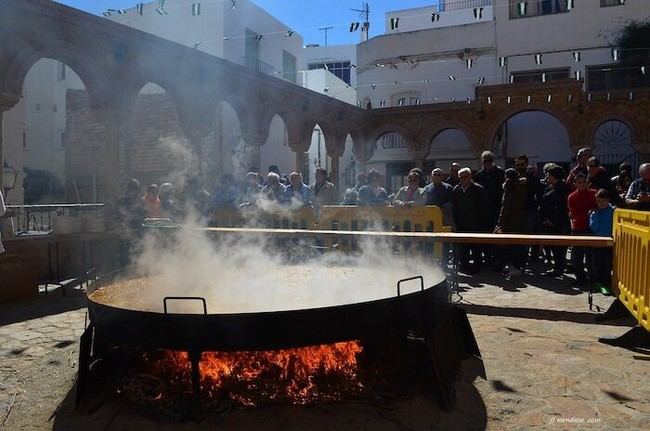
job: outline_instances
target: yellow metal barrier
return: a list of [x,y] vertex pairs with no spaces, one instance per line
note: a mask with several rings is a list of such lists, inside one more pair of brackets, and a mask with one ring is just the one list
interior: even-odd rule
[[614,242],[615,246],[614,259],[614,284],[619,299],[635,317],[641,326],[650,332],[650,212],[617,209],[614,216]]
[[[351,230],[356,231],[371,230],[401,232],[449,232],[452,228],[443,225],[442,212],[438,206],[421,206],[409,208],[382,207],[334,206],[325,206],[320,209],[320,217],[316,217],[314,211],[310,208],[289,209],[280,207],[274,211],[251,207],[237,208],[220,208],[213,213],[211,227],[257,227],[289,229]],[[358,249],[357,239],[340,239],[339,246],[341,250]],[[436,256],[442,256],[442,245],[438,243],[433,248]],[[421,251],[431,250],[431,246],[421,242]],[[332,246],[324,242],[324,246]]]
[[258,208],[250,207],[237,208],[231,207],[218,208],[213,214],[211,226],[216,227],[242,227],[246,226],[285,229],[313,229],[317,220],[313,209],[309,208],[304,208],[292,209],[280,207],[275,210],[267,209],[263,210]]
[[[406,232],[437,232],[450,231],[449,227],[443,226],[442,213],[438,206],[420,206],[409,208],[384,207],[330,206],[325,206],[321,208],[318,228],[328,230],[372,230]],[[341,246],[345,248],[357,249],[357,244],[348,242],[344,239]],[[442,250],[442,244],[435,244],[435,255],[440,257]]]

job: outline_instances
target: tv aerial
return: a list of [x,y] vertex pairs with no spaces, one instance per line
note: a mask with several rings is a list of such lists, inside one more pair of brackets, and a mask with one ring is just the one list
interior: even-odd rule
[[[361,30],[361,37],[362,41],[367,41],[369,36],[369,32],[370,22],[369,18],[370,14],[370,8],[368,2],[362,2],[362,9],[351,9],[351,11],[358,12],[360,17],[364,20]],[[353,23],[351,29],[356,30],[356,27],[358,27],[358,23]]]

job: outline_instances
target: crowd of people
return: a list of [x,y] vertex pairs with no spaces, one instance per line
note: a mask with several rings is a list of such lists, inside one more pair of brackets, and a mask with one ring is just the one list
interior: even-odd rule
[[[610,177],[590,148],[582,148],[577,153],[576,164],[568,173],[557,163],[548,163],[543,166],[543,176],[538,175],[536,167],[529,165],[528,157],[522,154],[514,158],[514,168],[504,169],[496,165],[494,153],[486,151],[481,154],[482,168],[477,172],[452,164],[448,173],[436,168],[431,173],[432,182],[424,188],[426,203],[437,205],[451,213],[450,221],[458,232],[488,233],[594,235],[610,237],[612,233],[614,207],[621,207],[650,211],[650,163],[643,163],[639,169],[639,178],[635,178],[630,164],[622,163],[614,177]],[[520,246],[498,247],[460,246],[456,249],[460,270],[475,274],[486,262],[496,270],[518,270],[525,274],[529,269],[529,262],[541,256],[539,248]],[[610,292],[612,259],[611,248],[596,248],[591,250],[581,247],[572,247],[571,260],[576,286],[586,286],[590,279],[604,294]],[[562,276],[567,268],[567,247],[546,247],[541,251],[551,267],[542,274],[554,277]],[[405,186],[415,198],[407,203],[417,205],[420,199],[412,186]]]
[[[504,169],[496,165],[494,153],[486,151],[481,154],[482,169],[476,171],[453,162],[447,171],[435,167],[428,177],[420,168],[413,168],[407,175],[407,184],[391,195],[383,186],[381,174],[375,170],[357,174],[354,185],[344,191],[342,201],[338,200],[339,194],[324,168],[316,168],[314,184],[306,185],[300,172],[283,175],[275,165],[270,166],[264,179],[256,172],[249,172],[239,181],[232,175],[223,175],[212,194],[200,188],[197,180],[187,181],[183,190],[176,190],[171,183],[148,185],[143,196],[138,180],[130,180],[125,196],[119,201],[117,213],[123,223],[137,226],[145,218],[182,218],[186,209],[191,206],[200,214],[209,217],[220,207],[253,207],[269,203],[282,206],[319,208],[324,205],[392,206],[405,208],[422,205],[435,205],[441,208],[444,224],[459,232],[533,234],[537,233],[612,236],[612,211],[617,206],[650,211],[650,163],[641,164],[637,179],[628,163],[622,163],[616,175],[611,177],[589,148],[582,148],[577,153],[575,166],[567,173],[560,165],[553,163],[544,164],[542,176],[524,154],[515,157],[513,168]],[[454,251],[462,272],[475,273],[486,264],[499,271],[528,271],[529,261],[540,257],[542,253],[551,266],[544,274],[557,277],[566,272],[567,247],[550,247],[540,250],[523,246],[499,247],[458,246]],[[572,246],[571,256],[576,286],[586,285],[588,277],[606,292],[611,282],[611,248],[589,250]]]

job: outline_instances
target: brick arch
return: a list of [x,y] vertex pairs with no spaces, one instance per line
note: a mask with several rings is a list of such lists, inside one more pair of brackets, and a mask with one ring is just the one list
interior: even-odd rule
[[460,130],[467,138],[470,144],[471,149],[477,152],[481,150],[479,144],[479,142],[472,128],[468,125],[460,121],[446,121],[446,122],[436,125],[427,136],[426,141],[426,154],[430,153],[433,142],[439,134],[447,130],[453,129]]
[[499,130],[504,123],[516,115],[521,113],[539,111],[549,114],[559,121],[564,127],[569,138],[569,145],[573,150],[580,145],[579,140],[574,132],[569,119],[565,112],[559,109],[555,109],[551,106],[542,104],[518,104],[506,109],[500,113],[488,131],[486,137],[487,140],[483,142],[483,146],[478,150],[494,150],[494,144]]
[[93,59],[87,56],[84,49],[66,41],[55,39],[44,39],[23,44],[5,70],[5,79],[3,85],[5,89],[16,94],[21,94],[26,75],[37,61],[47,58],[62,62],[72,69],[81,79],[93,105],[101,105],[110,93],[110,79],[96,65]]
[[632,144],[638,152],[643,139],[643,129],[635,117],[623,112],[619,109],[615,109],[602,113],[596,117],[586,126],[583,138],[583,142],[592,147],[594,140],[596,131],[602,124],[608,121],[620,121],[627,125],[631,132],[631,136]]

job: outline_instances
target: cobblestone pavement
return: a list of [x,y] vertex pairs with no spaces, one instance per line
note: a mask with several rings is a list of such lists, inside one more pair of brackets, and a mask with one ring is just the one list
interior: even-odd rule
[[[478,361],[466,361],[457,389],[459,404],[452,414],[443,413],[428,400],[414,399],[383,408],[346,403],[306,408],[292,407],[230,412],[219,424],[158,422],[118,405],[104,405],[73,411],[73,388],[77,365],[78,340],[83,328],[85,311],[83,293],[76,291],[64,298],[58,291],[27,302],[0,305],[0,430],[139,430],[260,429],[363,429],[374,430],[487,429],[491,430],[568,429],[642,430],[650,423],[650,351],[642,349],[628,350],[599,343],[597,337],[622,335],[633,323],[628,319],[600,324],[594,321],[595,314],[588,310],[586,293],[569,287],[569,281],[529,276],[506,278],[493,273],[482,273],[470,278],[461,277],[460,291],[452,298],[467,310],[483,356],[487,379],[475,378]],[[597,294],[596,303],[605,309],[612,300]]]

